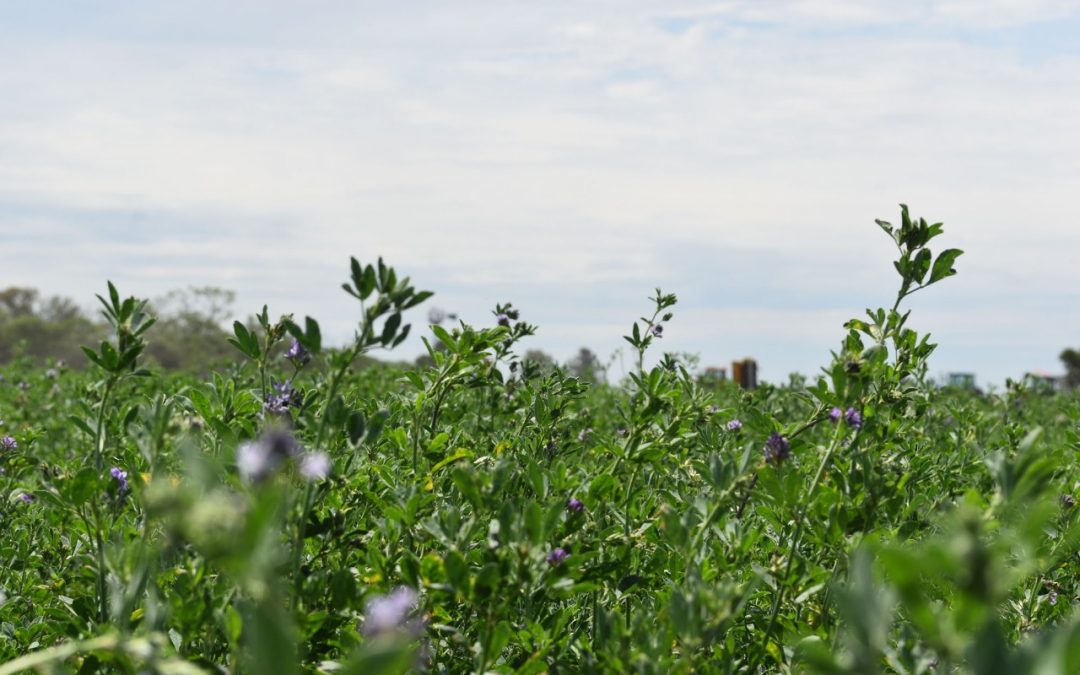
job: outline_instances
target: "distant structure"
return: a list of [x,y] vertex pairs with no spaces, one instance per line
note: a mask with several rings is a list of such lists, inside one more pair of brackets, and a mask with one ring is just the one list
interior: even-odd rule
[[732,379],[744,389],[755,389],[757,386],[757,365],[756,361],[750,358],[746,358],[740,361],[732,361]]
[[1043,371],[1034,371],[1024,373],[1023,378],[1023,384],[1030,389],[1049,393],[1057,391],[1063,391],[1065,388],[1065,377],[1063,376],[1050,374]]
[[714,384],[726,381],[727,379],[727,368],[712,366],[706,368],[702,376],[702,380],[707,383]]
[[946,385],[953,388],[973,391],[976,389],[975,374],[963,372],[948,373]]

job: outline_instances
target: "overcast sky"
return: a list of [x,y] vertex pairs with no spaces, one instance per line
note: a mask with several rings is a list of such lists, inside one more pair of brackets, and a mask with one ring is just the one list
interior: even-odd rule
[[[661,343],[666,350],[700,353],[703,366],[754,355],[765,380],[818,371],[843,336],[842,322],[895,298],[894,248],[872,220],[899,220],[899,201],[946,228],[941,245],[966,249],[957,276],[912,298],[912,325],[939,341],[931,372],[973,371],[986,383],[1034,369],[1061,371],[1057,353],[1080,338],[1080,2],[1050,0],[918,0],[905,3],[831,0],[512,2],[53,2],[0,0],[0,286],[22,285],[72,297],[87,307],[111,278],[123,293],[154,297],[179,286],[214,285],[237,290],[240,317],[269,302],[271,313],[311,314],[339,342],[349,336],[358,311],[341,289],[351,254],[366,262],[379,255],[437,295],[429,303],[483,325],[496,302],[513,301],[540,330],[531,345],[567,359],[583,344],[605,356],[613,352],[657,285],[681,301]],[[400,356],[415,357],[421,346],[411,339]]]

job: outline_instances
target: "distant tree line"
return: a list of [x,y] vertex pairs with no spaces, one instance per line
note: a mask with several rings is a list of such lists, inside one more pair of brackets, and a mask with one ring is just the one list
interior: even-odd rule
[[[229,327],[234,316],[235,292],[217,287],[207,286],[173,290],[150,302],[150,309],[158,320],[147,334],[146,360],[164,369],[201,370],[240,360],[240,354],[227,342],[232,333]],[[82,368],[88,363],[81,346],[96,346],[108,336],[106,325],[97,311],[87,312],[69,298],[58,296],[45,297],[35,288],[9,287],[0,291],[0,365],[25,356],[40,362],[62,361],[70,367]],[[590,349],[583,347],[565,366],[568,372],[589,382],[606,382],[608,366]],[[523,358],[545,367],[555,367],[557,363],[554,357],[538,349],[530,349]],[[426,353],[415,361],[417,366],[431,365]],[[256,330],[257,324],[253,317],[245,321],[250,330]]]
[[[80,347],[97,345],[108,335],[103,320],[96,313],[88,314],[69,298],[58,296],[42,297],[37,289],[22,287],[10,287],[0,291],[0,364],[23,356],[39,360],[60,360],[73,367],[82,367],[88,362]],[[237,360],[238,354],[227,341],[226,321],[233,316],[234,292],[214,287],[195,287],[172,291],[150,304],[159,321],[149,330],[146,358],[160,367],[171,369],[202,369],[225,362]]]

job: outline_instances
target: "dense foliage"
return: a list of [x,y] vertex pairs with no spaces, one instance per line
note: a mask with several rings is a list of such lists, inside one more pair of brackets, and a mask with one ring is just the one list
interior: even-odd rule
[[708,673],[1080,673],[1077,573],[1080,407],[1075,396],[1041,394],[1015,387],[996,395],[936,389],[924,377],[933,344],[906,326],[903,298],[951,275],[960,251],[927,249],[942,226],[910,218],[905,206],[900,226],[878,222],[897,247],[900,285],[894,304],[846,323],[838,349],[813,383],[747,390],[698,382],[677,356],[656,354],[666,332],[677,330],[675,296],[657,291],[650,308],[627,332],[637,366],[624,384],[602,385],[518,356],[535,330],[512,305],[497,305],[489,327],[431,325],[426,367],[354,366],[362,356],[395,347],[408,334],[407,315],[428,297],[384,264],[353,264],[345,291],[356,297],[359,321],[353,345],[324,350],[317,321],[259,313],[254,325],[235,324],[231,345],[246,361],[205,378],[147,371],[142,364],[154,321],[144,302],[110,291],[101,298],[111,337],[85,350],[91,370],[40,369],[23,359],[6,366],[0,388],[3,536],[0,551],[0,672],[295,673],[301,672]]

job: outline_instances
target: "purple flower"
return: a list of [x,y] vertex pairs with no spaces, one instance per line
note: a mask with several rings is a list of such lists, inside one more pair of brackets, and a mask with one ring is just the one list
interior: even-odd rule
[[625,427],[620,427],[615,430],[616,435],[620,437],[625,437],[628,435],[628,431]]
[[658,323],[650,327],[650,331],[653,336],[657,338],[661,338],[663,331],[663,325]]
[[113,466],[110,470],[110,475],[118,484],[118,489],[117,487],[118,494],[123,495],[129,491],[128,477],[128,473],[118,467]]
[[32,503],[37,500],[34,495],[27,493],[22,493],[18,496],[20,500],[27,504]]
[[834,406],[829,412],[829,417],[831,421],[835,423],[839,422],[843,414],[841,408]]
[[6,450],[10,451],[16,449],[18,446],[16,439],[10,436],[5,436],[2,438],[0,438],[0,449]]
[[509,327],[511,322],[510,316],[506,313],[501,313],[497,315],[497,321],[498,325],[505,327]]
[[559,566],[564,562],[569,555],[567,551],[560,547],[557,547],[546,556],[547,563],[552,566]]
[[582,501],[573,497],[568,500],[567,504],[567,508],[569,512],[575,513],[579,513],[583,512],[585,507]]
[[410,615],[418,608],[418,595],[413,589],[403,586],[395,589],[387,595],[374,597],[366,603],[365,614],[361,629],[366,636],[371,637],[399,631],[410,632],[417,636],[423,629],[423,620],[410,620]]
[[862,415],[855,409],[849,407],[844,415],[846,423],[853,429],[858,430],[861,428],[863,421]]
[[308,364],[313,359],[311,355],[298,340],[294,340],[292,344],[284,354],[285,358],[292,362],[295,367],[300,367]]
[[742,424],[740,420],[736,419],[731,419],[726,425],[727,430],[733,432],[741,430]]
[[591,435],[594,430],[590,427],[588,428],[582,429],[579,433],[577,438],[579,442],[583,442],[587,440]]
[[790,457],[790,443],[785,437],[774,431],[766,441],[764,450],[764,454],[766,462],[774,462],[778,464],[782,462]]

